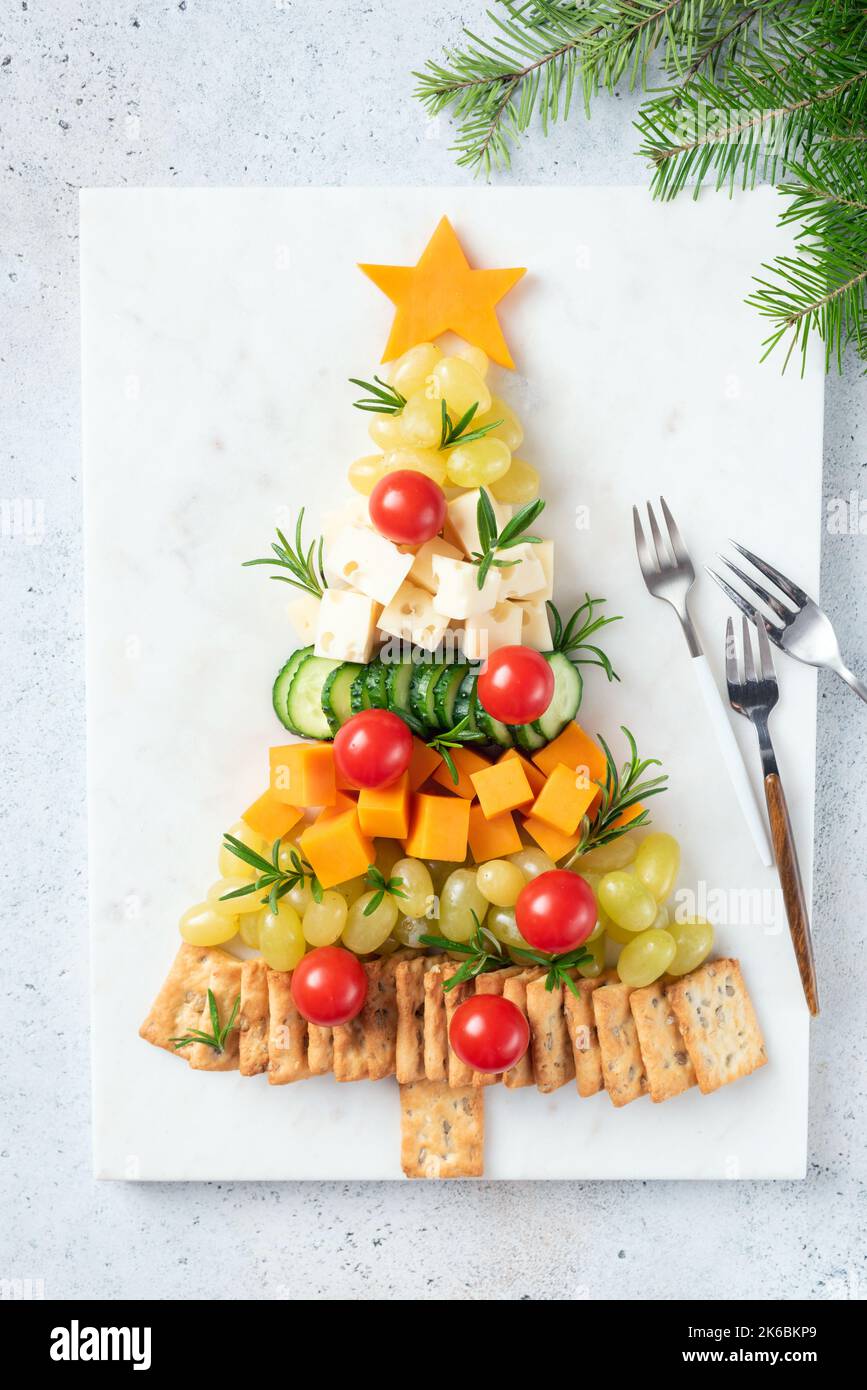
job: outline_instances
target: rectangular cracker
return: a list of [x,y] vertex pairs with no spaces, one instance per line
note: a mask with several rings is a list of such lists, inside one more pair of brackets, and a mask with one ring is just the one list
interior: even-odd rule
[[368,1078],[368,1066],[362,1013],[346,1023],[333,1028],[333,1068],[335,1079],[341,1082],[351,1082]]
[[[449,1044],[448,1049],[447,1080],[450,1086],[456,1088],[472,1086],[474,1073],[473,1069],[460,1059]],[[445,1009],[446,1035],[447,1039],[454,1013],[458,1007],[474,990],[473,981],[463,981],[448,991],[443,990]],[[451,963],[443,966],[442,971],[443,984],[454,976],[460,968],[460,964]]]
[[701,1091],[707,1094],[763,1066],[768,1060],[763,1037],[737,959],[723,958],[708,962],[682,979],[666,987],[666,995],[678,1024]]
[[329,1073],[333,1067],[333,1030],[327,1027],[323,1027],[308,1022],[307,1028],[308,1034],[308,1044],[307,1048],[308,1062],[311,1075],[320,1075]]
[[[228,1022],[240,995],[242,961],[223,952],[213,963],[206,989],[212,992],[216,1006],[220,1028]],[[189,1066],[194,1069],[221,1072],[239,1069],[239,1035],[236,1025],[228,1034],[223,1048],[219,1050],[205,1043],[195,1043],[189,1047]],[[198,1027],[209,1035],[215,1032],[207,992]]]
[[298,1011],[291,994],[291,972],[279,972],[268,969],[267,982],[269,1000],[268,1067],[268,1080],[271,1085],[288,1084],[310,1076],[307,1054],[307,1023]]
[[[527,1018],[526,993],[528,984],[538,978],[542,972],[534,967],[506,980],[503,987],[503,996],[515,1004]],[[506,1071],[503,1076],[503,1084],[510,1089],[532,1086],[534,1079],[532,1048],[528,1048],[523,1058],[512,1068]]]
[[369,1079],[375,1080],[394,1075],[396,1068],[396,1050],[398,1017],[397,1006],[396,973],[399,967],[406,959],[406,953],[396,952],[389,956],[366,964],[365,969],[368,976],[368,994],[361,1017],[364,1035]]
[[268,1063],[268,1043],[269,1009],[266,962],[260,958],[243,961],[241,968],[241,1000],[238,1024],[240,1073],[246,1077],[266,1072]]
[[629,1005],[630,988],[622,983],[613,981],[593,991],[591,996],[602,1063],[602,1073],[604,1086],[613,1104],[619,1108],[646,1094],[647,1081],[633,1017]]
[[604,974],[594,979],[579,978],[575,982],[579,992],[577,996],[567,989],[564,993],[564,1014],[572,1048],[577,1089],[580,1096],[586,1098],[603,1090],[602,1061],[592,1003],[592,995],[596,989],[609,982],[611,975]]
[[168,974],[146,1018],[139,1029],[139,1035],[145,1040],[187,1060],[190,1047],[176,1049],[170,1038],[185,1036],[189,1031],[200,1027],[202,1010],[206,1002],[206,992],[213,967],[222,957],[233,959],[218,948],[197,947],[184,942],[178,950]]
[[398,963],[395,974],[397,1019],[395,1058],[395,1069],[398,1082],[403,1085],[425,1078],[424,1047],[425,974],[430,965],[429,959],[416,954],[412,959],[404,960]]
[[483,1176],[484,1125],[483,1092],[472,1087],[452,1088],[442,1081],[432,1082],[424,1080],[400,1086],[401,1114],[401,1165],[406,1177],[445,1179]]
[[443,963],[437,961],[424,976],[424,1074],[428,1081],[446,1081],[448,1077],[448,1045],[445,1001],[443,991]]
[[[504,969],[476,976],[475,989],[476,994],[502,995],[506,980],[522,973],[523,967],[519,966],[512,966]],[[502,1073],[483,1073],[476,1071],[473,1075],[472,1085],[483,1086],[499,1083],[502,1079]]]
[[651,1101],[658,1103],[673,1098],[696,1084],[696,1075],[671,1005],[667,999],[664,985],[659,980],[646,987],[633,990],[629,1000],[645,1070]]
[[546,987],[545,973],[529,983],[526,990],[526,1006],[530,1029],[530,1050],[532,1054],[534,1080],[538,1089],[544,1093],[551,1093],[575,1077],[575,1067],[572,1048],[563,1008],[564,985],[558,983],[550,991]]

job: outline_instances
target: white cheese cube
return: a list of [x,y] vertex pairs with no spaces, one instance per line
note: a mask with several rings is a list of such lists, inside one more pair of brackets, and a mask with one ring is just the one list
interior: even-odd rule
[[434,556],[442,556],[458,560],[463,558],[462,552],[440,537],[435,537],[422,545],[415,554],[409,576],[410,582],[423,588],[432,594],[436,592],[437,582],[433,573],[432,563]]
[[394,636],[430,651],[438,647],[448,626],[448,618],[435,611],[431,595],[426,590],[407,581],[403,583],[379,617],[378,624],[381,633]]
[[522,614],[517,605],[505,601],[497,604],[489,613],[472,615],[467,618],[464,631],[464,653],[469,661],[485,661],[490,655],[501,647],[522,644]]
[[545,600],[526,601],[515,601],[509,605],[520,611],[522,622],[519,640],[520,644],[532,647],[539,651],[547,652],[552,650],[552,640],[548,612]]
[[497,558],[509,562],[508,567],[500,569],[501,581],[500,594],[502,598],[521,598],[535,593],[545,586],[545,572],[541,563],[534,552],[542,547],[528,543],[523,543],[497,553]]
[[330,547],[337,535],[348,526],[357,526],[369,529],[373,529],[369,514],[369,497],[354,493],[352,497],[342,508],[327,512],[323,518],[322,533],[326,547]]
[[334,539],[326,557],[329,572],[360,593],[381,604],[388,604],[408,574],[413,562],[412,554],[402,554],[394,544],[375,531],[358,526],[349,526],[340,531]]
[[544,540],[532,547],[535,557],[541,566],[545,577],[543,585],[536,591],[523,595],[528,601],[542,601],[553,598],[554,564],[554,544],[552,540]]
[[491,567],[482,589],[478,588],[479,566],[442,556],[433,556],[432,567],[437,586],[433,599],[433,606],[436,612],[450,618],[465,619],[471,615],[490,611],[498,600],[500,585],[500,571]]
[[317,627],[321,600],[312,594],[305,593],[289,603],[287,611],[291,621],[302,643],[306,645],[314,641]]
[[[481,549],[477,523],[477,512],[480,490],[475,489],[459,496],[448,504],[448,513],[444,531],[446,539],[461,547],[468,557]],[[498,534],[512,515],[513,509],[510,505],[499,502],[488,492],[496,519]]]
[[345,661],[368,662],[372,654],[377,623],[382,607],[367,596],[353,591],[327,588],[320,603],[314,650],[316,656]]

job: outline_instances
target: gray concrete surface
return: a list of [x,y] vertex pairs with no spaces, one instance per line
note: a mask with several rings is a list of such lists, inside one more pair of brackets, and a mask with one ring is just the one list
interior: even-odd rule
[[[806,1184],[486,1184],[423,1188],[395,1185],[97,1185],[90,1177],[83,711],[81,499],[78,356],[77,191],[81,185],[456,182],[445,122],[432,129],[411,97],[412,71],[465,21],[480,24],[482,3],[234,1],[8,0],[0,24],[0,473],[0,497],[42,500],[43,543],[3,537],[0,608],[3,636],[2,722],[3,1064],[0,1085],[0,1277],[40,1280],[46,1297],[171,1297],[199,1293],[205,1269],[211,1296],[516,1299],[696,1297],[865,1297],[865,1028],[864,953],[867,713],[840,685],[823,678],[820,687],[815,925],[825,1009],[815,1029],[811,1083],[811,1168]],[[519,153],[510,177],[519,183],[640,181],[630,120],[637,102],[625,96],[600,100],[591,124],[579,120]],[[851,362],[843,379],[828,379],[824,497],[840,498],[865,487],[867,412],[863,379]],[[867,670],[867,538],[824,535],[823,594],[854,667]]]

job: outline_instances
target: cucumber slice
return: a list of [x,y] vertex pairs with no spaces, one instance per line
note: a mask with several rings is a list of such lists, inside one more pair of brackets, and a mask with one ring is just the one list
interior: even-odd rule
[[408,714],[412,715],[412,710],[410,702],[410,687],[415,668],[412,662],[392,663],[385,668],[386,674],[386,692],[388,708],[399,715]]
[[437,679],[434,689],[434,708],[436,723],[442,731],[447,731],[454,727],[457,720],[454,713],[455,704],[459,688],[466,674],[465,664],[458,664],[446,668]]
[[367,695],[367,707],[386,708],[387,704],[386,679],[387,669],[377,657],[367,667],[364,681]]
[[351,716],[351,688],[356,675],[365,669],[360,663],[346,662],[340,665],[328,675],[322,688],[322,707],[332,735],[336,734],[341,726]]
[[454,726],[466,718],[465,732],[475,732],[478,727],[476,723],[475,712],[477,704],[476,688],[477,678],[475,672],[467,671],[463,676],[458,689],[454,705]]
[[411,678],[409,695],[411,711],[426,725],[436,729],[437,723],[434,699],[434,693],[438,679],[448,667],[446,663],[424,662],[416,667]]
[[485,735],[487,739],[505,749],[514,747],[514,740],[509,727],[497,720],[486,711],[476,692],[474,708],[475,721],[477,726]]
[[556,737],[570,720],[574,719],[580,706],[583,690],[583,682],[580,672],[566,656],[558,652],[544,654],[554,674],[555,680],[554,694],[546,711],[532,726],[548,743]]
[[287,704],[289,691],[293,678],[302,661],[313,653],[313,647],[309,646],[295,651],[280,670],[274,682],[272,693],[272,702],[275,713],[283,726],[289,731],[298,734],[299,730],[295,728],[289,717]]
[[338,667],[344,663],[307,654],[299,664],[291,681],[287,701],[288,716],[294,729],[303,736],[316,739],[327,740],[331,735],[329,724],[323,709],[322,694],[327,677]]
[[362,667],[353,680],[350,690],[350,704],[351,714],[370,707],[370,697],[367,685],[367,667]]
[[523,724],[509,727],[514,738],[516,746],[526,752],[533,753],[550,741],[543,735],[538,730],[533,724]]

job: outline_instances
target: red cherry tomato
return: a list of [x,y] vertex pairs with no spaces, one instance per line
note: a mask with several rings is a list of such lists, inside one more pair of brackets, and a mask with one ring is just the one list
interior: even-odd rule
[[384,476],[374,487],[369,497],[369,515],[378,532],[396,544],[419,545],[437,535],[442,528],[446,517],[447,505],[445,494],[436,482],[420,472],[409,470],[397,470]]
[[297,1008],[306,1020],[323,1027],[334,1027],[348,1022],[360,1012],[366,1000],[368,985],[367,977],[359,958],[348,950],[333,946],[315,948],[304,956],[292,972],[291,993]]
[[554,693],[554,676],[550,665],[539,652],[532,648],[520,646],[505,646],[494,652],[489,658],[477,682],[478,697],[486,711],[496,720],[511,725],[529,723],[537,719],[547,710]]
[[412,735],[406,723],[393,712],[382,709],[368,709],[353,715],[339,730],[334,739],[334,756],[338,770],[351,784],[360,788],[378,788],[391,784],[408,768],[412,754]]
[[553,870],[541,873],[521,890],[515,905],[516,923],[521,934],[530,946],[541,951],[559,954],[574,950],[590,936],[597,922],[597,907],[592,889],[580,875],[567,870]]
[[476,995],[469,998],[457,1007],[453,1015],[449,1032],[450,1045],[461,1060],[478,1072],[496,1073],[507,1070],[517,1064],[527,1051],[530,1037],[528,1022],[521,1010],[511,1001],[501,996],[491,995]]

